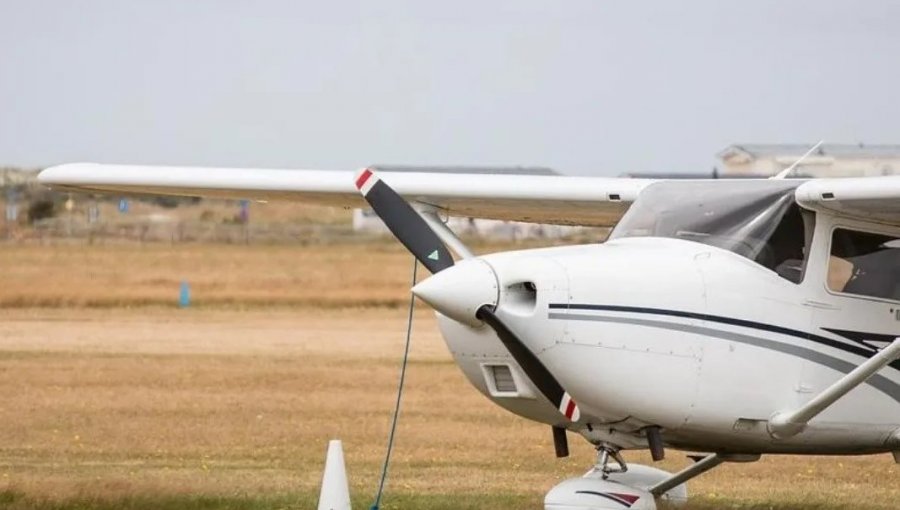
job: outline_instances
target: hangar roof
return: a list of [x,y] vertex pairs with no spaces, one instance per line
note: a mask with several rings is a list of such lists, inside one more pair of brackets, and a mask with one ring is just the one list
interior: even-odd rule
[[[812,144],[733,144],[718,153],[719,158],[725,160],[737,157],[756,159],[761,157],[780,156],[800,157],[814,145]],[[834,143],[832,144],[823,144],[816,152],[816,156],[829,156],[835,158],[900,158],[900,144],[848,144]]]

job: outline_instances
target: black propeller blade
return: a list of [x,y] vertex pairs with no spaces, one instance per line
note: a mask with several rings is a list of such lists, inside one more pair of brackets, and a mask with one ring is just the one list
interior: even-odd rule
[[433,274],[453,266],[453,260],[447,248],[435,233],[411,206],[404,199],[385,183],[370,169],[365,169],[357,175],[356,186],[376,213],[400,242]]
[[501,341],[522,369],[544,396],[548,398],[567,419],[576,423],[580,417],[580,411],[576,403],[555,378],[552,374],[512,331],[501,321],[491,306],[486,305],[479,308],[476,316],[490,326],[497,334]]
[[[433,273],[437,273],[454,265],[448,250],[438,236],[418,213],[395,191],[385,183],[370,169],[364,169],[357,175],[356,186],[373,209],[399,241],[425,266]],[[477,310],[476,317],[491,327],[496,333],[508,351],[543,395],[549,399],[566,418],[572,422],[577,422],[580,417],[580,410],[575,402],[550,372],[519,338],[502,321],[496,314],[493,306],[485,305]]]

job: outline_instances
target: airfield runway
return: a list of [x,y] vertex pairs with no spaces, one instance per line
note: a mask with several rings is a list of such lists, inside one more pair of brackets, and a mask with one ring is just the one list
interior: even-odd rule
[[[389,244],[361,250],[377,267],[352,262],[360,247],[178,247],[136,246],[4,246],[0,252],[0,266],[6,271],[0,293],[0,508],[209,508],[311,508],[315,502],[327,440],[343,438],[356,508],[369,507],[383,458],[402,350],[409,258]],[[571,458],[555,460],[548,430],[497,409],[470,387],[453,364],[427,309],[416,313],[410,374],[384,508],[541,508],[542,495],[559,480],[583,473],[593,462],[593,449],[573,436]],[[691,482],[692,508],[897,509],[899,469],[888,456],[861,458],[768,458],[751,465],[727,465]],[[177,284],[182,278],[197,283],[195,307],[176,308]],[[689,463],[681,453],[671,452],[661,466],[672,471]],[[629,461],[649,462],[644,453],[629,453]]]

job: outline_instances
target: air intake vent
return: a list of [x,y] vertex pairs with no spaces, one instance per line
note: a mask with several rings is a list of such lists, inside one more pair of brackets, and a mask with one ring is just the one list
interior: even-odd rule
[[502,393],[517,393],[517,388],[510,367],[506,365],[488,365],[487,368],[492,378],[496,391]]

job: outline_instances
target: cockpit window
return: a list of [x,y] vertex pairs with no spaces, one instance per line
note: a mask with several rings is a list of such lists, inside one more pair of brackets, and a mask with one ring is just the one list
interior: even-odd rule
[[829,261],[827,283],[831,291],[895,300],[900,300],[900,238],[895,236],[840,229],[836,229],[833,234]]
[[670,237],[707,244],[734,252],[777,272],[781,276],[796,283],[801,282],[814,217],[813,213],[804,211],[795,202],[794,191],[801,181],[790,180],[742,181],[721,181],[667,181],[654,184],[644,190],[610,235],[610,239],[629,237]]

